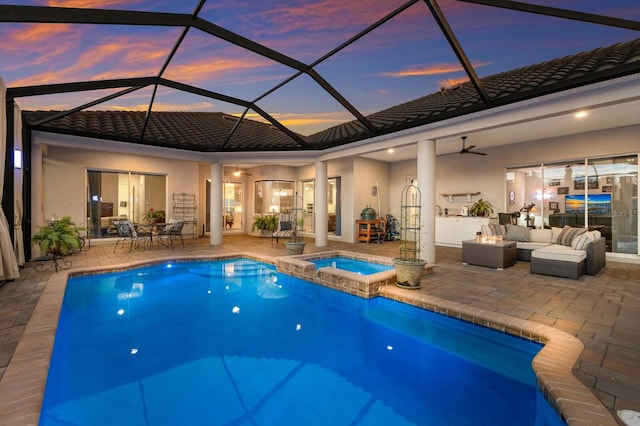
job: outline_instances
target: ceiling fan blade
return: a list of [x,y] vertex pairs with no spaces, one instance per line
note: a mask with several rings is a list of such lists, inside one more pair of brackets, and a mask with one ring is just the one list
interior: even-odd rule
[[467,153],[479,155],[487,155],[486,153],[473,151],[467,151]]
[[476,146],[477,145],[472,145],[468,147],[467,146],[466,150],[469,151],[475,148]]

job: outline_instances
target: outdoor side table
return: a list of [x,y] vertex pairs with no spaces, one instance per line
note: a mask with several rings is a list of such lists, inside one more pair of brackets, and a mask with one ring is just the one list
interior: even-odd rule
[[516,264],[517,258],[516,253],[516,242],[505,240],[497,242],[491,241],[466,240],[462,242],[462,263],[500,269],[507,268]]

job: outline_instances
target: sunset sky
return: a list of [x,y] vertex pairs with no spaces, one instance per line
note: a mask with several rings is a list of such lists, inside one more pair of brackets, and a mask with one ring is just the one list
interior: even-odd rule
[[[0,22],[0,75],[8,87],[120,78],[157,76],[182,31],[177,27],[70,25],[66,24],[20,24]],[[432,17],[426,4],[420,0],[393,19],[315,67],[317,72],[365,115],[411,100],[465,80],[466,75]],[[640,37],[639,32],[477,5],[454,0],[441,0],[439,4],[465,52],[480,77]],[[306,64],[311,64],[404,3],[398,0],[327,0],[321,1],[287,0],[276,1],[208,0],[198,16]],[[250,101],[254,100],[296,73],[293,69],[196,30],[191,28],[162,77]],[[310,78],[304,74],[257,102],[258,106],[297,133],[309,134],[355,118]],[[52,0],[43,1],[0,2],[4,4],[117,9],[192,14],[198,0]],[[157,111],[220,111],[232,114],[243,113],[243,107],[166,88],[159,88],[153,108]],[[531,3],[640,21],[640,0],[538,0]],[[17,100],[22,109],[70,109],[121,90],[114,90],[23,98]],[[147,110],[153,89],[146,88],[94,107],[98,109]]]

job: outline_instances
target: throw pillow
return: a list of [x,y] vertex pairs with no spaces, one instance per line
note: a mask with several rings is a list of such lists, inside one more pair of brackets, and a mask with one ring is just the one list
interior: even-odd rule
[[575,250],[586,250],[588,245],[593,241],[594,241],[593,236],[592,234],[587,232],[574,238],[572,242],[571,247]]
[[523,242],[529,242],[530,238],[530,232],[529,228],[521,226],[508,224],[503,226],[507,227],[506,228],[506,240],[512,241]]
[[600,231],[596,230],[586,232],[593,235],[593,240],[597,240],[597,239],[601,238],[602,235]]
[[494,224],[496,223],[490,223],[488,226],[491,231],[490,235],[506,237],[506,229],[504,225]]
[[482,235],[487,236],[493,236],[493,234],[491,228],[490,229],[488,225],[481,225],[481,229]]
[[552,241],[551,239],[552,244],[556,244],[557,242],[558,237],[562,231],[563,229],[564,228],[556,227],[552,227]]
[[571,246],[574,238],[586,232],[586,228],[574,228],[567,225],[563,229],[557,239],[557,244],[567,246]]

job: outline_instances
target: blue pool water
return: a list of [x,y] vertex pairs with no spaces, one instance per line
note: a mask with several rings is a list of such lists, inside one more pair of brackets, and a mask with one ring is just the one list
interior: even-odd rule
[[275,272],[271,265],[242,259],[152,266],[124,272],[78,277],[68,281],[55,341],[40,420],[40,425],[386,425],[561,425],[561,421],[537,390],[530,363],[540,345],[382,298],[362,299]]
[[357,273],[364,275],[368,275],[392,269],[392,265],[379,264],[343,257],[330,257],[332,258],[315,259],[309,261],[315,264],[317,269],[324,267],[332,267]]

